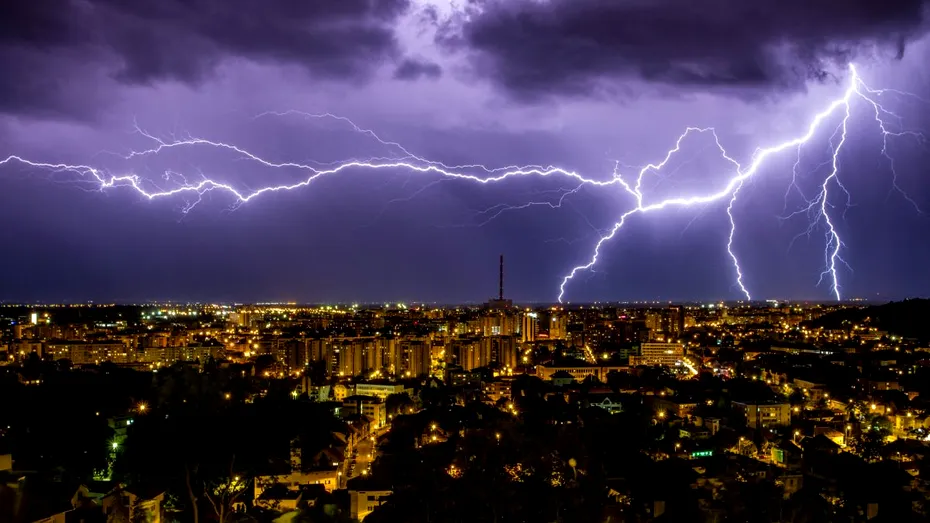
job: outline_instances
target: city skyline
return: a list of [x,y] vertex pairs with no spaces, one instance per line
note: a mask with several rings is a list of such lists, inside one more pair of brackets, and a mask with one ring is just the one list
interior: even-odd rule
[[[673,26],[682,14],[671,2],[640,10],[595,2],[483,4],[465,12],[441,2],[356,3],[341,10],[319,5],[290,12],[272,3],[256,15],[265,25],[246,37],[229,30],[249,27],[238,13],[222,10],[225,27],[203,17],[213,0],[199,0],[188,9],[119,7],[100,2],[54,13],[24,5],[14,8],[0,68],[19,76],[0,112],[0,219],[9,224],[0,240],[13,247],[0,261],[0,299],[23,302],[142,301],[351,303],[368,302],[480,303],[494,295],[494,258],[503,252],[509,261],[507,298],[519,303],[684,302],[782,299],[823,302],[851,298],[884,301],[930,294],[923,268],[930,257],[927,241],[924,122],[930,110],[920,69],[928,54],[920,1],[873,11],[858,4],[839,11],[814,7],[778,10],[739,11],[757,31],[740,48],[716,45],[708,28],[665,40],[619,41],[588,18],[651,20],[656,30]],[[509,37],[519,18],[564,21],[526,45]],[[572,38],[584,24],[590,60],[579,64]],[[37,82],[52,66],[69,87],[65,91]],[[158,34],[172,34],[187,47],[147,45]],[[29,29],[57,28],[43,46]],[[610,59],[629,45],[642,56]],[[549,61],[537,53],[548,45],[560,49]],[[104,41],[89,35],[91,28],[104,30]]]

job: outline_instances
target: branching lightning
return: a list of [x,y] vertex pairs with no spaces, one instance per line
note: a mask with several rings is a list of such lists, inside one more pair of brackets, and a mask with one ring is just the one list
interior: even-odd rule
[[[879,99],[886,94],[917,97],[897,90],[872,89],[863,82],[854,66],[850,65],[848,86],[841,97],[832,101],[812,118],[805,132],[801,135],[755,151],[748,165],[744,166],[727,152],[714,129],[709,127],[687,127],[660,161],[640,167],[633,180],[621,174],[619,161],[611,177],[604,179],[591,178],[560,167],[535,165],[492,168],[481,165],[449,165],[416,155],[397,142],[385,140],[373,131],[356,125],[351,119],[327,113],[316,114],[294,111],[262,113],[254,118],[294,116],[309,119],[332,119],[347,124],[355,132],[368,136],[392,151],[393,155],[320,164],[269,160],[233,144],[190,136],[179,139],[162,139],[136,126],[136,131],[152,143],[152,147],[119,155],[125,160],[156,156],[173,149],[196,148],[213,148],[236,154],[242,159],[273,169],[287,169],[305,173],[300,180],[290,184],[270,185],[251,190],[239,189],[231,183],[211,178],[202,173],[194,182],[176,171],[165,171],[164,180],[174,186],[168,189],[158,188],[152,181],[133,173],[112,174],[109,170],[86,165],[32,161],[15,154],[0,160],[0,165],[17,163],[34,168],[75,174],[98,189],[127,188],[150,200],[189,195],[193,198],[182,209],[186,213],[199,203],[205,194],[215,191],[231,195],[238,207],[266,193],[296,190],[309,185],[320,178],[354,170],[403,170],[415,174],[432,175],[436,178],[407,198],[396,199],[391,202],[409,200],[441,181],[454,180],[482,184],[495,184],[512,178],[535,177],[568,178],[574,188],[560,190],[557,201],[533,201],[516,205],[495,205],[477,214],[485,218],[482,225],[507,212],[538,206],[560,209],[566,199],[586,186],[620,188],[633,199],[633,206],[621,214],[614,224],[600,232],[588,261],[571,269],[563,278],[559,286],[558,300],[563,302],[567,286],[579,272],[591,270],[597,263],[605,244],[614,238],[634,215],[652,213],[672,207],[691,207],[726,201],[726,210],[730,226],[726,248],[734,268],[736,285],[747,300],[751,298],[736,251],[737,225],[734,207],[746,181],[758,173],[770,158],[792,148],[797,155],[785,200],[794,189],[805,201],[806,207],[794,214],[807,213],[811,221],[807,235],[821,225],[825,231],[824,264],[818,285],[826,281],[832,295],[838,300],[842,297],[838,265],[848,266],[842,257],[844,244],[837,227],[831,196],[835,190],[844,191],[848,209],[851,198],[840,177],[841,153],[846,145],[853,101],[860,98],[870,107],[882,138],[881,154],[889,161],[892,190],[897,192],[919,211],[919,205],[899,187],[893,158],[888,150],[890,138],[909,137],[924,145],[928,142],[922,133],[910,130],[890,131],[890,118],[901,128],[902,117],[882,106]],[[650,201],[643,187],[647,175],[661,173],[690,136],[699,134],[712,136],[721,158],[732,166],[732,172],[722,187],[707,192]],[[812,199],[804,195],[797,183],[802,150],[828,122],[840,119],[830,143],[831,159],[824,163],[830,168]]]

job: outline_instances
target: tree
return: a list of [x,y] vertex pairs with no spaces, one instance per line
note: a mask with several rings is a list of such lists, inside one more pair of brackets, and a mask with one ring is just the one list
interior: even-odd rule
[[177,500],[184,520],[198,523],[208,518],[219,523],[228,523],[236,516],[232,508],[248,495],[247,485],[256,475],[273,475],[284,469],[290,470],[290,443],[296,439],[317,450],[332,442],[332,431],[345,431],[345,424],[333,417],[332,412],[317,402],[292,400],[285,380],[275,380],[281,387],[270,386],[267,396],[248,404],[237,399],[245,395],[251,379],[241,375],[242,369],[216,369],[209,375],[180,365],[159,372],[157,382],[149,384],[161,391],[160,400],[152,402],[144,415],[136,416],[120,449],[114,467],[114,479],[130,484],[141,480],[167,490],[170,497]]
[[407,409],[414,407],[414,403],[407,392],[391,394],[385,399],[385,405],[387,413],[392,415],[396,415],[400,413],[407,412]]
[[876,415],[868,419],[863,425],[864,429],[854,443],[854,449],[863,459],[869,462],[880,459],[887,437],[891,434],[890,423],[884,416]]
[[219,523],[226,523],[232,512],[234,506],[245,494],[247,490],[247,479],[235,473],[235,454],[230,460],[229,473],[212,479],[213,480],[204,479],[204,497],[209,503]]
[[135,497],[129,508],[129,523],[150,523],[152,520],[152,515],[149,508],[145,506],[140,498]]

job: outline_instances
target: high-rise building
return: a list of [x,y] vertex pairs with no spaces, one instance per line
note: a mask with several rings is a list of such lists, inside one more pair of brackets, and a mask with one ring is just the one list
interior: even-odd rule
[[662,314],[655,312],[646,312],[645,325],[648,332],[648,337],[649,341],[654,341],[662,337],[664,337],[663,318]]
[[557,340],[562,339],[566,339],[568,335],[568,315],[565,313],[551,313],[549,317],[548,326],[548,333],[549,339],[553,339]]
[[233,323],[240,327],[247,328],[251,326],[251,322],[252,318],[251,313],[248,309],[239,309],[234,313],[229,314],[229,320]]
[[507,336],[517,334],[519,325],[517,317],[508,313],[492,311],[481,317],[481,334],[484,336],[497,336],[502,335]]
[[396,339],[392,338],[378,338],[378,344],[380,348],[382,356],[382,367],[390,374],[398,374],[399,370],[397,366],[398,359],[397,352],[398,343]]
[[276,358],[287,366],[290,370],[300,369],[309,365],[310,359],[309,349],[311,340],[303,339],[287,339],[282,341],[275,352]]
[[684,331],[685,315],[684,307],[680,305],[673,305],[668,308],[668,327],[666,330],[668,341],[675,340],[681,337]]
[[396,354],[395,367],[397,375],[414,376],[426,375],[430,374],[432,357],[431,343],[429,339],[423,339],[418,338],[401,340]]
[[454,357],[454,363],[462,367],[463,370],[468,371],[485,366],[490,362],[490,345],[483,344],[480,339],[470,338],[455,339],[452,344]]
[[508,368],[512,369],[516,367],[517,363],[516,338],[512,336],[492,336],[481,338],[481,356],[487,355],[487,362],[496,362],[500,367],[504,369]]
[[361,345],[345,338],[335,343],[334,353],[336,361],[336,373],[340,376],[355,376],[362,372],[363,368],[362,363],[362,354]]
[[383,360],[382,358],[383,352],[381,347],[375,338],[369,338],[364,341],[362,348],[362,362],[363,366],[366,371],[380,371],[383,367]]
[[521,342],[532,342],[536,341],[538,330],[538,314],[535,312],[525,312],[522,318],[522,323],[520,331],[521,335]]

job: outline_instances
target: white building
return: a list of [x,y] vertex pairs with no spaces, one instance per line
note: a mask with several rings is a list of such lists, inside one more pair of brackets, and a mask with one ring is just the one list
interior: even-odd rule
[[349,490],[350,500],[350,515],[353,520],[361,521],[371,513],[374,509],[383,504],[392,493],[390,490]]
[[647,365],[658,365],[673,366],[684,359],[684,346],[678,343],[669,343],[650,342],[641,344],[641,354],[639,355],[630,357],[630,366]]

